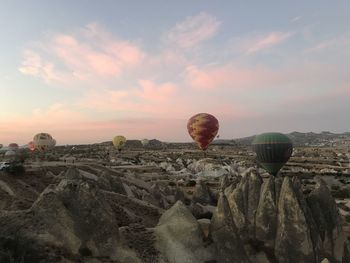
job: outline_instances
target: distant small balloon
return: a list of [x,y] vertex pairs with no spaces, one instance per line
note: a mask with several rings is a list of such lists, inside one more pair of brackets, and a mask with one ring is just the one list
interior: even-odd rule
[[16,156],[16,152],[13,150],[10,150],[6,151],[4,155],[7,157],[11,157]]
[[9,150],[11,150],[15,151],[19,149],[19,147],[17,143],[10,143],[8,146]]
[[120,150],[124,147],[126,140],[126,138],[124,136],[120,135],[116,136],[115,136],[112,141],[113,144],[115,148],[119,151],[122,151]]
[[34,151],[35,150],[35,146],[33,141],[30,141],[27,146],[30,151]]
[[51,135],[47,133],[39,133],[34,136],[33,141],[36,150],[37,149],[39,151],[45,151],[52,147],[53,143],[53,139]]
[[141,143],[145,148],[149,143],[149,140],[147,139],[143,139],[142,138]]
[[54,139],[53,138],[51,148],[54,148],[56,145],[56,140]]
[[192,138],[197,144],[200,149],[204,151],[205,151],[216,136],[218,132],[219,128],[219,123],[217,119],[212,115],[207,113],[200,113],[193,116],[188,120],[187,127],[189,133]]

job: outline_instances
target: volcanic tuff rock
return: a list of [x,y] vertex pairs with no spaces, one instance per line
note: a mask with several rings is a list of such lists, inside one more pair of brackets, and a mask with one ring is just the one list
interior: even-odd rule
[[264,242],[265,247],[274,250],[274,243],[276,235],[277,217],[277,202],[275,184],[275,177],[271,176],[268,180],[263,183],[259,203],[257,210],[255,219],[256,229],[256,238]]
[[344,249],[345,237],[343,233],[340,219],[335,202],[329,190],[323,181],[319,180],[311,194],[304,196],[301,183],[298,178],[291,179],[285,176],[282,186],[280,178],[269,177],[261,186],[261,177],[253,172],[243,176],[236,188],[229,186],[225,190],[233,219],[241,239],[244,243],[256,246],[265,251],[272,262],[277,259],[279,263],[290,262],[319,262],[326,257],[333,262],[347,262],[342,260],[346,253]]
[[228,175],[224,175],[221,179],[220,186],[221,189],[225,189],[230,186],[230,181],[228,177]]
[[341,221],[340,216],[337,210],[336,204],[325,182],[322,179],[318,178],[316,180],[317,183],[315,188],[310,194],[307,199],[307,202],[311,210],[314,219],[315,219],[319,234],[322,241],[322,246],[324,250],[326,256],[331,260],[341,262],[343,253],[343,244],[345,240],[345,236],[342,234],[341,227]]
[[98,184],[100,187],[100,188],[108,191],[112,191],[118,193],[126,195],[126,191],[120,177],[114,176],[113,176],[109,173],[106,171],[101,174],[101,175],[98,179]]
[[299,202],[298,197],[295,192],[291,181],[287,176],[283,182],[281,190],[279,204],[278,204],[277,231],[275,243],[275,254],[278,261],[282,263],[302,262],[316,262],[315,260],[316,256],[313,249],[313,244],[311,239],[311,235],[304,212]]
[[[39,248],[45,247],[47,248],[39,251],[30,250],[30,254],[37,254],[39,258],[44,257],[47,262],[61,262],[63,256],[68,260],[77,260],[81,257],[107,257],[113,260],[120,260],[123,262],[140,262],[133,252],[123,247],[119,239],[118,227],[113,209],[107,201],[103,194],[95,184],[90,184],[86,181],[82,180],[78,170],[74,168],[70,168],[65,175],[67,179],[63,179],[60,184],[56,187],[52,185],[48,186],[29,210],[10,212],[2,211],[0,214],[0,221],[8,223],[0,225],[1,238],[8,236],[19,236],[20,239],[28,239],[33,246]],[[60,250],[64,255],[56,252]]]
[[156,240],[156,246],[169,263],[198,263],[209,262],[214,259],[213,247],[207,247],[203,240],[204,240],[204,234],[198,222],[184,204],[180,200],[162,215],[155,229]]
[[262,178],[253,170],[249,173],[245,174],[235,189],[229,194],[228,199],[232,212],[233,218],[238,229],[242,239],[247,239],[252,238],[254,234],[255,214],[258,207],[259,200],[260,196],[260,191],[262,182]]
[[225,195],[221,192],[219,199],[217,208],[215,212],[211,221],[210,230],[210,235],[215,245],[217,252],[217,256],[218,262],[226,263],[233,262],[242,263],[246,263],[250,262],[247,256],[242,243],[239,236],[237,228],[233,220],[229,204]]
[[196,185],[194,193],[192,198],[192,202],[195,203],[197,202],[201,204],[211,204],[212,201],[211,198],[210,194],[209,189],[205,182],[201,180],[199,180]]

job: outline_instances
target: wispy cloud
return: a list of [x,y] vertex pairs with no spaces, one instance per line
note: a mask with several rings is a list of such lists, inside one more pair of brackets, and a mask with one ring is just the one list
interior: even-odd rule
[[[93,109],[99,111],[119,111],[121,114],[126,112],[135,116],[146,116],[151,115],[159,117],[163,117],[170,114],[176,115],[176,113],[182,112],[184,109],[174,107],[179,101],[175,95],[179,88],[173,83],[156,83],[153,81],[146,79],[138,80],[138,85],[122,90],[101,89],[97,90],[92,90],[82,96],[82,97],[77,104],[80,107]],[[167,111],[161,110],[168,107]]]
[[300,16],[295,16],[297,17],[293,17],[290,21],[293,23],[298,21],[302,19],[301,18]]
[[187,83],[192,87],[196,89],[208,90],[225,89],[234,90],[236,91],[248,88],[251,88],[263,85],[269,84],[278,77],[275,73],[263,67],[251,68],[233,67],[235,66],[226,65],[228,66],[220,66],[199,68],[195,66],[188,67],[187,72]]
[[214,16],[204,12],[200,13],[200,14],[186,18],[185,20],[176,24],[176,26],[167,33],[167,40],[182,48],[189,48],[193,47],[210,38],[213,37],[218,30],[220,26],[221,22],[217,20]]
[[287,41],[288,39],[294,35],[294,33],[292,32],[272,32],[264,36],[255,38],[250,41],[251,42],[246,44],[245,50],[247,54],[251,54],[259,52],[268,49],[272,47],[283,43]]
[[306,52],[318,52],[322,51],[326,49],[333,48],[339,48],[350,47],[350,36],[348,35],[342,35],[340,36],[339,36],[325,40],[315,44],[313,47],[306,49]]
[[25,50],[24,53],[24,58],[22,62],[22,64],[19,68],[19,71],[23,74],[41,78],[42,79],[47,83],[55,81],[61,81],[63,76],[55,68],[54,64],[46,61],[45,62],[41,55],[31,50]]
[[100,26],[97,24],[90,24],[74,35],[64,34],[52,34],[49,38],[33,47],[26,49],[24,53],[24,59],[19,69],[21,73],[38,77],[50,82],[58,81],[63,82],[70,82],[73,80],[87,80],[98,77],[105,77],[114,78],[119,77],[122,72],[136,65],[140,65],[144,58],[144,54],[138,46],[128,41],[118,39],[112,36]]

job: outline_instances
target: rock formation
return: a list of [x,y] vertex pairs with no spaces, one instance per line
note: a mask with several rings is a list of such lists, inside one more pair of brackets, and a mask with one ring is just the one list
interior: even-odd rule
[[240,239],[237,228],[233,220],[229,204],[225,195],[221,193],[218,201],[218,205],[216,210],[211,221],[210,230],[210,235],[215,245],[217,252],[217,256],[218,262],[226,263],[233,262],[242,263],[246,263],[250,262],[248,258],[244,249],[243,244]]
[[157,237],[156,246],[160,252],[166,259],[170,263],[199,263],[208,262],[214,259],[214,254],[211,247],[206,247],[204,240],[204,234],[199,224],[185,205],[180,200],[160,217],[159,223],[155,229],[156,239]]

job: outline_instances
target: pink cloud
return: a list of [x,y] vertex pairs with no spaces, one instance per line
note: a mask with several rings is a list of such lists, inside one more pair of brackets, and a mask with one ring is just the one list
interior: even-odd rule
[[280,44],[286,41],[292,36],[295,34],[291,32],[272,32],[268,34],[268,35],[251,40],[251,43],[247,43],[246,49],[246,53],[250,54],[254,53],[271,48],[272,47]]
[[176,26],[167,33],[167,39],[174,44],[183,48],[189,48],[193,47],[206,40],[212,37],[218,30],[221,23],[214,17],[204,12],[202,12],[195,16],[188,17],[183,21],[176,24]]
[[[163,109],[169,105],[178,101],[174,96],[178,89],[176,85],[170,82],[164,83],[156,83],[150,80],[144,79],[139,81],[139,85],[136,87],[132,87],[128,89],[120,90],[101,89],[97,91],[92,91],[86,94],[78,103],[79,107],[88,108],[100,111],[120,111],[144,116],[146,114],[164,114]],[[168,110],[166,114],[174,110],[174,108]]]
[[47,83],[55,81],[60,81],[63,77],[61,73],[56,70],[54,64],[49,62],[44,61],[41,56],[37,53],[33,51],[27,49],[24,53],[24,59],[22,63],[21,67],[19,67],[19,71],[23,74],[41,78]]
[[137,93],[141,98],[152,101],[163,101],[172,98],[171,96],[174,94],[177,88],[175,84],[171,83],[167,83],[161,84],[158,86],[153,82],[149,80],[140,80],[139,83],[142,88],[141,92],[137,92]]
[[24,60],[18,70],[22,73],[28,75],[36,76],[48,81],[71,82],[73,79],[78,80],[89,80],[97,77],[102,78],[112,78],[119,77],[122,72],[141,64],[145,56],[142,50],[136,45],[131,42],[114,38],[110,34],[97,24],[92,24],[72,35],[64,34],[54,34],[48,39],[40,43],[35,47],[29,48],[24,52]]
[[265,84],[271,82],[277,78],[276,74],[266,69],[262,68],[247,69],[232,67],[234,66],[225,66],[205,68],[200,68],[193,66],[188,68],[187,73],[187,81],[190,86],[194,88],[207,90],[221,88],[229,88],[237,90],[248,87],[253,87]]

